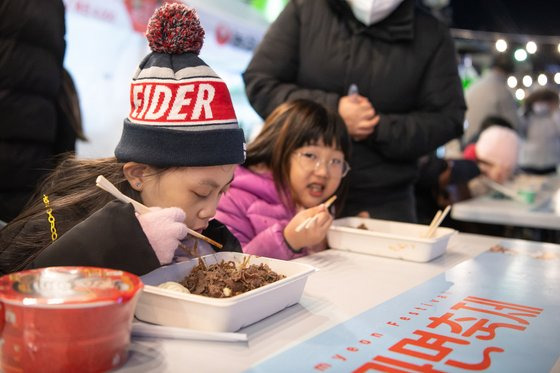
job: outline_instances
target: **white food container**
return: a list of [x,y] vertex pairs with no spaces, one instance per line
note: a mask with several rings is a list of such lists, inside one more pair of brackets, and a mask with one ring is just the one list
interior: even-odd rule
[[[328,232],[328,241],[330,248],[366,254],[382,256],[418,262],[426,262],[443,254],[446,250],[449,239],[456,231],[450,228],[438,227],[432,238],[423,238],[422,235],[429,229],[427,225],[412,224],[386,220],[368,219],[352,217],[335,220]],[[362,224],[366,226],[368,230],[356,228]]]
[[[138,302],[135,313],[136,317],[140,320],[160,325],[180,327],[209,331],[232,332],[256,322],[298,302],[301,297],[308,276],[318,269],[310,265],[294,262],[261,257],[251,256],[249,265],[265,263],[275,272],[286,276],[286,278],[239,295],[228,298],[214,298],[193,294],[187,294],[160,288],[156,286],[169,280],[178,282],[185,278],[197,264],[199,260],[192,260],[174,264],[159,268],[141,277],[145,285],[144,290]],[[232,260],[240,265],[249,254],[230,252],[221,252],[202,257],[207,265]]]

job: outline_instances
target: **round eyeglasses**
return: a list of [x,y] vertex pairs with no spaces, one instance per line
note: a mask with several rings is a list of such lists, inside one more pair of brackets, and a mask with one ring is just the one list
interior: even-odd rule
[[326,163],[327,170],[330,176],[341,178],[346,176],[350,170],[350,166],[345,160],[338,158],[333,158],[327,161],[323,160],[316,154],[312,152],[295,152],[298,162],[303,169],[307,171],[315,171],[320,168],[322,163]]

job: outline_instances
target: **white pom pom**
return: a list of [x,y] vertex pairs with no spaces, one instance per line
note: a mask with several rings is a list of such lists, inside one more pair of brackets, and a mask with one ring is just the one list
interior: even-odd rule
[[477,157],[482,160],[498,165],[510,168],[512,170],[516,168],[517,162],[519,143],[518,137],[515,131],[511,129],[499,126],[491,126],[482,132],[475,146]]

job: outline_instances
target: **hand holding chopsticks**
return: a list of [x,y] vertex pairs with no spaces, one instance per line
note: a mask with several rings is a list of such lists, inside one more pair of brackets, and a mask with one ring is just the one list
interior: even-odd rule
[[438,210],[431,222],[427,230],[422,236],[424,238],[432,238],[435,233],[437,229],[443,221],[449,212],[452,205],[448,205],[444,210],[445,211]]
[[[150,208],[135,200],[125,195],[121,192],[108,180],[103,176],[101,175],[96,178],[96,185],[100,188],[108,192],[118,199],[124,202],[132,204],[136,212],[140,214],[144,214],[151,211]],[[223,245],[187,227],[187,230],[189,234],[205,241],[212,245],[221,249]]]
[[293,252],[299,253],[302,249],[306,248],[314,250],[322,248],[326,245],[326,239],[327,233],[333,221],[333,216],[329,213],[328,208],[337,197],[333,196],[326,201],[316,206],[304,209],[295,214],[282,231],[283,237],[289,249]]
[[[318,215],[317,214],[304,220],[301,224],[296,227],[295,232],[299,232],[305,228],[305,229],[309,229],[317,220],[318,219]],[[333,195],[326,201],[324,203],[325,208],[328,209],[335,200],[336,200],[337,196]]]

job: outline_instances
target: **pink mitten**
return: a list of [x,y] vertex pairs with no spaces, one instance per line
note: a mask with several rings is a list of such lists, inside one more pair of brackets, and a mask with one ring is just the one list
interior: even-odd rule
[[136,214],[140,224],[150,244],[154,250],[161,264],[167,264],[171,262],[175,251],[181,240],[185,238],[188,232],[184,222],[186,215],[182,209],[176,207],[164,208],[154,207],[150,212],[140,215]]

